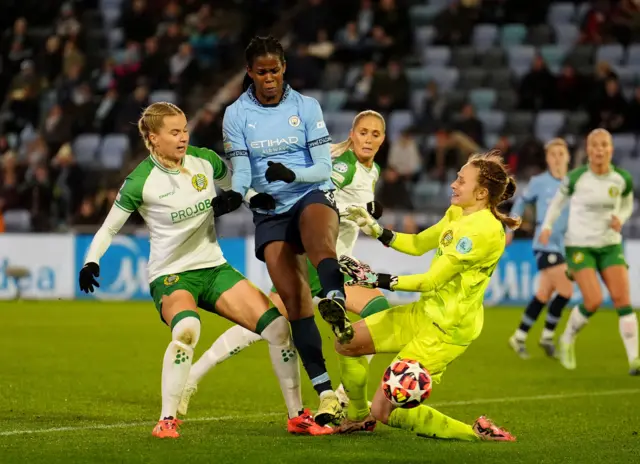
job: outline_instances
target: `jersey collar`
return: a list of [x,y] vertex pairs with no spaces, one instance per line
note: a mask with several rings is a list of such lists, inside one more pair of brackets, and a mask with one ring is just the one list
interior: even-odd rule
[[592,170],[590,165],[588,165],[588,169],[592,175],[593,175],[597,177],[605,177],[615,171],[614,165],[611,162],[609,165],[609,169],[606,173],[600,174],[596,173]]
[[265,105],[260,102],[257,98],[255,94],[255,87],[252,83],[248,88],[246,92],[251,101],[256,105],[261,107],[272,108],[278,106],[286,100],[290,93],[291,87],[287,83],[283,83],[283,94],[280,101],[276,103],[272,104]]
[[[158,162],[158,161],[154,156],[150,154],[149,157],[151,161],[157,168],[166,173],[173,174],[180,174],[180,170],[172,170],[168,169]],[[184,160],[184,156],[181,161],[181,166],[184,166],[185,158]]]

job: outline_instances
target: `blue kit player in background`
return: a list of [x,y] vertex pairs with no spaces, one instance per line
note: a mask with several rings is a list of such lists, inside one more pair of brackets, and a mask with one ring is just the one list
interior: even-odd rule
[[321,336],[314,320],[314,309],[307,277],[305,253],[318,272],[320,283],[326,295],[319,303],[319,312],[331,326],[339,342],[347,342],[353,338],[353,329],[346,316],[345,305],[344,277],[340,270],[335,251],[338,233],[339,219],[333,196],[332,167],[330,152],[330,139],[318,100],[301,95],[284,82],[286,64],[282,45],[272,37],[255,37],[246,49],[247,73],[254,83],[224,112],[223,138],[225,153],[233,165],[232,196],[245,195],[250,187],[258,192],[249,202],[254,215],[256,257],[266,263],[270,277],[286,308],[291,325],[293,338],[305,368],[320,398],[316,421],[322,425],[340,419],[341,406],[333,390],[323,357]]
[[[568,208],[564,208],[547,246],[540,243],[538,239],[548,206],[567,173],[569,161],[569,151],[564,139],[556,138],[547,143],[545,148],[548,170],[542,174],[532,177],[526,191],[516,199],[511,211],[513,215],[522,217],[526,204],[535,205],[536,217],[536,228],[533,242],[533,250],[540,275],[537,292],[525,310],[518,328],[509,340],[509,345],[522,359],[527,359],[529,355],[526,346],[527,334],[555,292],[556,296],[549,305],[545,325],[539,343],[548,356],[554,356],[555,352],[554,336],[556,327],[561,316],[562,311],[572,296],[573,286],[566,274],[567,267],[564,256],[564,234],[567,228]],[[514,234],[510,231],[507,235],[507,243],[511,242]]]

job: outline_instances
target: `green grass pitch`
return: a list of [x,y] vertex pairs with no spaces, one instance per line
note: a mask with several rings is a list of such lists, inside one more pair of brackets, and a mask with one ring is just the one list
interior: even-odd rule
[[[530,336],[531,360],[519,360],[506,343],[522,313],[512,308],[487,309],[483,335],[447,370],[442,383],[436,386],[428,403],[445,413],[468,423],[484,413],[517,435],[518,443],[466,443],[425,439],[380,425],[373,434],[319,437],[294,437],[286,434],[286,414],[275,376],[272,372],[265,344],[257,343],[212,371],[194,398],[179,440],[157,440],[150,435],[160,409],[160,365],[169,334],[150,303],[60,302],[0,302],[0,461],[4,463],[178,462],[195,463],[467,463],[550,463],[637,462],[640,450],[640,378],[630,377],[615,314],[607,311],[595,316],[581,335],[577,344],[578,369],[570,373],[544,355],[536,346],[540,321]],[[213,314],[203,314],[203,333],[197,351],[198,357],[229,324]],[[340,379],[327,325],[318,318],[325,342],[325,354],[335,387]],[[370,392],[375,388],[391,356],[381,355],[373,359]],[[314,409],[318,400],[303,373],[303,394],[306,404]]]

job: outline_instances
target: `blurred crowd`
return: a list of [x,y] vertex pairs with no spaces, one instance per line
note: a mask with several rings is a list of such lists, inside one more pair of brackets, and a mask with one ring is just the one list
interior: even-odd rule
[[[160,92],[170,95],[192,115],[198,114],[191,136],[192,143],[222,151],[221,122],[224,109],[243,91],[240,85],[211,100],[220,83],[213,78],[240,72],[243,47],[255,31],[265,32],[298,2],[304,5],[288,27],[287,80],[296,90],[341,89],[347,93],[338,110],[357,111],[370,107],[390,118],[395,112],[412,111],[411,123],[390,134],[377,159],[383,170],[379,197],[386,207],[399,210],[420,209],[418,198],[441,197],[452,174],[472,152],[494,147],[502,150],[512,171],[524,180],[544,169],[543,140],[506,133],[488,134],[473,102],[456,100],[435,81],[428,82],[422,91],[423,99],[416,104],[408,69],[421,61],[409,8],[418,4],[441,5],[431,21],[434,33],[430,43],[460,48],[472,45],[474,25],[519,23],[530,29],[545,24],[552,1],[492,0],[299,0],[155,0],[11,1],[0,20],[6,31],[0,39],[0,212],[23,211],[32,231],[64,230],[70,226],[99,223],[110,207],[124,175],[145,155],[134,124],[143,108]],[[567,64],[552,70],[541,55],[536,55],[524,75],[508,79],[516,98],[514,110],[540,111],[549,109],[586,112],[588,117],[570,140],[576,164],[583,161],[582,136],[591,128],[604,127],[614,132],[640,132],[640,86],[630,92],[621,83],[616,68],[603,60],[587,68]],[[619,43],[627,46],[640,39],[640,0],[596,0],[589,3],[574,45]],[[129,139],[129,151],[120,169],[107,169],[78,162],[73,142],[79,134],[125,134]],[[108,17],[105,3],[119,7],[116,21]],[[412,228],[411,221],[402,227]]]

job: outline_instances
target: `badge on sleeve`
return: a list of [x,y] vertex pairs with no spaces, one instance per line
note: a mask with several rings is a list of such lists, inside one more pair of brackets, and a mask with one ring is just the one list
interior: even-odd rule
[[461,254],[465,254],[469,253],[472,249],[472,242],[470,238],[466,237],[463,237],[457,242],[456,247],[456,251]]
[[333,170],[338,172],[341,173],[346,173],[348,170],[348,166],[346,163],[342,162],[338,162],[333,165]]

